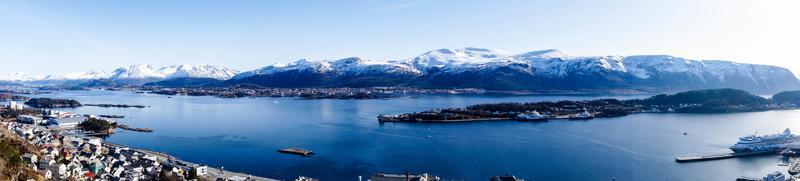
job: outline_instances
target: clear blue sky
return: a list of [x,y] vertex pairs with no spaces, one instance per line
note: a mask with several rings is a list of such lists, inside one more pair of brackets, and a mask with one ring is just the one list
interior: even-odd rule
[[0,2],[0,73],[23,72],[30,74],[51,74],[83,71],[94,69],[110,71],[124,65],[146,63],[157,67],[185,63],[202,63],[220,65],[241,70],[249,70],[279,62],[288,62],[299,58],[335,59],[353,56],[380,59],[405,59],[437,48],[485,47],[519,53],[533,50],[555,48],[578,54],[597,55],[668,54],[690,58],[731,60],[784,66],[800,72],[800,61],[796,58],[800,49],[800,5],[799,1],[688,0],[650,1],[646,0],[608,1],[573,1],[569,0],[535,1],[531,0],[509,1],[425,0],[393,1],[366,0],[362,1],[226,1],[94,0],[47,1],[5,0]]

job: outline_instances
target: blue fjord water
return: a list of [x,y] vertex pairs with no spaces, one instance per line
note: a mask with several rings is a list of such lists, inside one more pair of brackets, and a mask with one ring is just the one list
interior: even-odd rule
[[[764,156],[692,163],[675,163],[674,156],[707,153],[722,153],[741,136],[754,133],[775,133],[789,127],[800,131],[800,111],[775,111],[751,113],[711,114],[639,114],[622,117],[597,119],[586,121],[553,121],[538,123],[509,121],[439,124],[377,123],[377,114],[392,114],[497,102],[528,102],[548,100],[580,100],[602,98],[633,98],[642,96],[494,96],[488,95],[407,97],[385,100],[304,100],[293,98],[225,98],[152,95],[118,91],[67,91],[39,96],[76,99],[83,103],[138,104],[152,106],[144,109],[86,107],[62,109],[83,114],[114,114],[128,116],[118,122],[137,127],[154,128],[154,133],[120,131],[106,139],[111,142],[170,153],[184,160],[208,164],[212,166],[274,178],[296,178],[299,174],[325,180],[355,180],[359,175],[367,177],[376,172],[388,173],[425,172],[449,179],[468,180],[484,180],[493,175],[511,174],[529,180],[669,180],[731,180],[741,176],[759,176],[775,171],[786,171],[786,167],[777,166],[783,160],[778,156]],[[295,146],[313,150],[317,155],[308,158],[277,153],[276,149]]]

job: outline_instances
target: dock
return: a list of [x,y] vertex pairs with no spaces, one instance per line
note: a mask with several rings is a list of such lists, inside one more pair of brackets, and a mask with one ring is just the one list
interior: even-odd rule
[[707,155],[685,156],[679,156],[675,158],[676,163],[677,162],[693,162],[702,161],[715,160],[731,158],[742,157],[755,156],[759,155],[772,154],[777,154],[777,152],[775,151],[760,151],[758,152],[736,153],[731,153],[715,154]]

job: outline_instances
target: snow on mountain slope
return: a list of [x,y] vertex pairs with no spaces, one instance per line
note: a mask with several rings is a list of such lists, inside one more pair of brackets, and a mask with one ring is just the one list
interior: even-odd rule
[[358,57],[350,57],[352,58],[347,58],[329,62],[331,68],[336,71],[340,74],[372,74],[378,73],[397,74],[412,74],[419,75],[420,73],[418,70],[413,68],[409,65],[402,62],[394,62],[373,60],[369,60]]
[[274,73],[292,71],[305,71],[317,73],[323,73],[334,72],[337,74],[346,74],[350,75],[369,74],[381,73],[394,74],[412,74],[417,75],[421,74],[418,70],[413,68],[408,64],[404,62],[389,61],[369,60],[358,57],[353,57],[344,59],[329,61],[311,61],[306,59],[302,59],[286,64],[279,63],[251,71],[249,71],[238,74],[230,79],[240,79],[257,75],[273,74]]
[[[408,60],[402,61],[383,61],[367,60],[360,58],[348,58],[335,61],[311,61],[303,59],[287,64],[276,64],[259,69],[238,74],[232,79],[238,79],[256,75],[273,73],[277,71],[298,70],[313,70],[319,72],[333,71],[354,73],[360,71],[377,71],[412,72],[416,74],[425,74],[432,70],[448,73],[455,74],[467,71],[486,70],[491,70],[512,65],[526,64],[530,66],[537,75],[545,77],[562,77],[574,74],[601,73],[608,72],[626,73],[641,79],[647,79],[654,75],[662,73],[679,73],[691,75],[700,78],[707,74],[719,75],[735,73],[746,75],[747,71],[733,71],[742,68],[751,67],[751,64],[714,63],[717,61],[704,61],[687,59],[665,55],[610,56],[574,56],[561,50],[553,49],[534,51],[518,54],[511,54],[498,50],[470,47],[459,49],[441,49],[430,51]],[[786,70],[780,67],[768,66],[762,67],[775,67],[780,70]],[[766,69],[762,71],[777,71],[770,69]]]
[[38,84],[42,84],[63,83],[64,81],[77,80],[86,80],[103,78],[107,78],[111,75],[102,71],[91,71],[89,72],[83,72],[69,73],[58,75],[34,76],[30,76],[20,73],[0,74],[0,81],[5,81],[27,83]]
[[282,63],[278,63],[258,69],[250,71],[240,73],[232,77],[231,79],[240,79],[253,76],[259,75],[270,74],[282,71],[299,70],[305,70],[317,72],[324,72],[329,70],[330,64],[326,62],[318,61],[310,61],[306,59],[299,59],[299,60],[286,64]]
[[137,65],[131,65],[127,67],[118,68],[112,72],[110,78],[114,80],[129,79],[162,79],[167,77],[160,72],[154,69],[148,64],[139,64]]
[[457,49],[441,49],[430,51],[409,59],[391,61],[377,60],[354,57],[335,60],[313,60],[302,59],[285,64],[280,63],[241,73],[230,69],[208,65],[177,65],[156,69],[146,64],[129,66],[117,69],[110,74],[100,71],[47,76],[30,76],[19,73],[0,74],[0,81],[31,82],[42,80],[82,80],[108,78],[119,83],[139,84],[162,80],[188,77],[193,78],[210,78],[229,81],[228,85],[253,83],[258,85],[291,87],[295,86],[324,87],[347,86],[394,86],[399,85],[441,87],[475,86],[479,88],[504,89],[523,89],[527,90],[548,89],[605,89],[609,88],[658,89],[670,88],[681,89],[716,88],[727,87],[763,91],[800,89],[800,82],[792,72],[782,67],[750,64],[713,60],[695,60],[665,55],[607,56],[579,56],[555,49],[542,50],[513,54],[498,50],[470,47]]
[[159,69],[159,73],[166,76],[167,79],[182,78],[186,77],[193,78],[211,78],[221,80],[225,80],[229,79],[237,74],[239,72],[234,70],[217,66],[202,64],[194,65],[185,64],[181,65],[178,65],[166,67]]
[[140,64],[121,68],[115,70],[110,77],[112,80],[129,79],[168,79],[189,77],[190,78],[212,78],[222,80],[226,80],[234,76],[237,72],[237,71],[230,69],[217,66],[201,64],[197,65],[191,65],[187,64],[164,67],[157,70],[146,64]]
[[536,55],[536,54],[527,53],[513,57],[519,60],[526,62],[533,68],[536,74],[545,77],[553,78],[556,77],[563,77],[574,74],[583,74],[609,72],[627,72],[628,70],[620,56],[585,56],[587,57],[569,56],[561,53]]
[[93,71],[85,72],[67,73],[59,76],[65,80],[82,80],[95,79],[108,78],[112,75],[104,71],[95,70],[91,70]]
[[422,72],[426,72],[434,68],[438,68],[441,69],[447,67],[456,71],[463,71],[462,69],[458,69],[458,67],[479,67],[483,64],[507,61],[502,59],[510,55],[508,53],[498,50],[467,47],[468,48],[456,49],[440,49],[427,52],[408,61],[413,67]]
[[643,79],[649,79],[652,75],[660,73],[686,73],[698,77],[702,77],[705,65],[701,62],[696,60],[690,60],[682,58],[665,55],[641,55],[637,56],[629,56],[624,58],[624,62],[627,69],[634,75]]
[[13,72],[15,73],[8,73],[0,74],[0,81],[17,82],[24,82],[37,80],[43,78],[43,76],[30,76],[23,73],[17,72]]
[[[452,86],[448,83],[476,85],[491,85],[493,89],[508,85],[515,88],[532,89],[552,87],[570,89],[593,88],[667,88],[684,89],[730,87],[761,91],[782,90],[800,87],[800,81],[787,69],[774,66],[746,64],[726,61],[694,60],[664,55],[608,56],[578,56],[555,49],[534,51],[518,54],[510,54],[503,51],[479,48],[462,48],[460,49],[440,49],[427,52],[410,59],[398,61],[384,61],[368,60],[356,57],[332,61],[309,61],[304,59],[287,64],[276,64],[259,69],[238,74],[232,79],[241,79],[258,75],[271,75],[296,70],[309,71],[319,73],[328,73],[333,72],[339,75],[371,74],[390,78],[397,74],[416,76],[406,84],[420,83],[424,86],[435,86],[440,83],[442,87]],[[278,79],[290,79],[308,75],[283,74],[269,78],[252,79],[252,81],[265,81],[274,82]],[[485,83],[472,83],[475,81],[490,81]]]

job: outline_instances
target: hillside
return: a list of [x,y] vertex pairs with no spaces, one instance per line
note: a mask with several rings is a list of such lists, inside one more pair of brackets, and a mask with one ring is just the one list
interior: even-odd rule
[[35,147],[36,146],[31,145],[15,134],[5,128],[0,128],[0,180],[25,180],[29,179],[40,180],[44,180],[43,177],[29,167],[25,166],[21,156],[26,153],[41,155]]
[[355,57],[338,60],[321,60],[315,61],[303,59],[287,64],[277,64],[238,74],[223,84],[228,85],[249,84],[267,87],[352,87],[375,86],[412,86],[426,88],[478,88],[505,91],[590,92],[600,90],[639,90],[649,92],[671,92],[702,89],[734,88],[762,94],[770,94],[782,91],[800,89],[800,82],[790,70],[781,67],[740,63],[716,60],[694,60],[664,55],[606,56],[574,56],[559,50],[545,50],[514,54],[497,50],[477,48],[464,48],[462,49],[442,49],[430,51],[410,59],[392,61],[374,60]]
[[776,103],[787,103],[796,104],[800,105],[800,90],[795,90],[797,91],[787,91],[776,94],[772,96],[772,101]]

